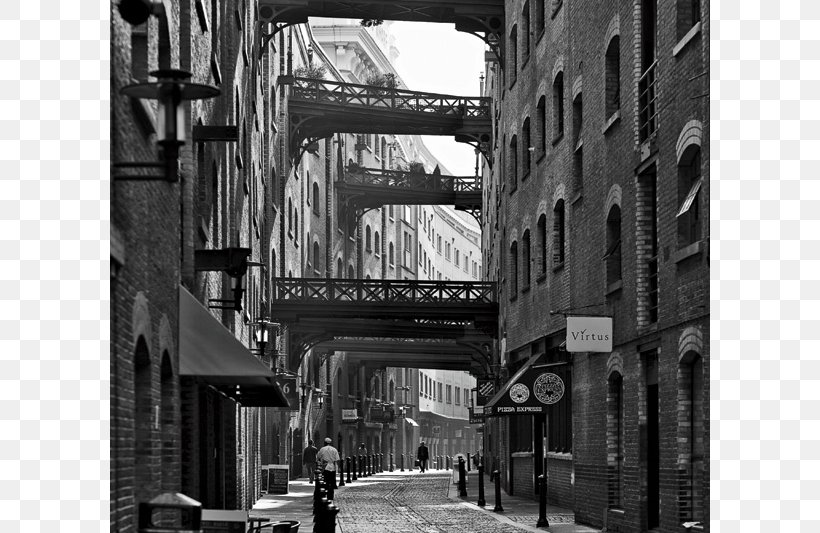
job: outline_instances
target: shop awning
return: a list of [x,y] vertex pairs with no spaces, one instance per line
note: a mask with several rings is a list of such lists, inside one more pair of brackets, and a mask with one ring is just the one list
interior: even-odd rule
[[410,425],[414,427],[418,427],[419,425],[416,421],[411,418],[405,418],[405,419]]
[[533,368],[536,362],[544,356],[544,354],[535,354],[528,360],[485,405],[485,414],[489,416],[510,415],[529,415],[546,413],[549,405],[555,403],[563,396],[564,388],[563,381],[547,368]]
[[193,296],[183,287],[179,287],[179,332],[180,376],[196,376],[203,382],[213,385],[245,406],[290,407],[283,392],[275,381],[273,372],[263,362],[259,360]]

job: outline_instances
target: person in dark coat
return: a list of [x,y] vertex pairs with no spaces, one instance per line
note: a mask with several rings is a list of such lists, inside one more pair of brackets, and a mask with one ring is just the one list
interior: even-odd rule
[[429,452],[427,447],[423,441],[419,445],[417,452],[417,456],[421,473],[424,473],[427,468],[427,462],[429,458]]
[[307,469],[310,484],[314,483],[314,477],[316,466],[316,458],[318,450],[314,445],[313,441],[309,440],[308,446],[304,449],[303,453],[302,462],[305,469]]

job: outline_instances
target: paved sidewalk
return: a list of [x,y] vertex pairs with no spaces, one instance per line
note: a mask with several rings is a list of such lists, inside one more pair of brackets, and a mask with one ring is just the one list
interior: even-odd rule
[[[341,510],[337,518],[337,532],[358,533],[361,528],[359,521],[372,512],[373,516],[367,518],[369,529],[376,532],[386,529],[401,531],[437,531],[456,516],[466,517],[472,515],[477,521],[474,531],[485,530],[487,521],[497,524],[496,532],[511,530],[560,533],[596,533],[601,530],[575,524],[572,510],[549,505],[547,509],[548,528],[535,528],[539,513],[537,501],[501,494],[503,513],[494,513],[494,486],[488,482],[490,476],[485,476],[485,495],[486,505],[483,509],[476,504],[478,495],[477,471],[468,472],[467,498],[459,498],[457,485],[451,482],[452,471],[430,470],[423,475],[416,471],[386,472],[359,479],[336,490],[335,503]],[[300,533],[313,531],[313,485],[308,482],[306,477],[289,482],[289,494],[283,495],[268,494],[259,499],[250,512],[250,516],[263,516],[274,520],[300,520]],[[439,486],[446,486],[444,500],[438,504],[416,491],[408,493],[402,489],[396,492],[396,483],[409,487],[422,482],[425,478]],[[397,529],[385,513],[401,520],[392,510],[380,509],[385,500],[405,505],[397,508],[404,517],[404,527]],[[413,506],[418,506],[430,520],[425,524],[407,518],[414,518]],[[449,527],[440,531],[457,528],[452,523]],[[378,525],[383,517],[389,520]],[[444,483],[444,475],[451,479]],[[381,490],[389,491],[383,496]],[[432,508],[440,508],[440,513]]]

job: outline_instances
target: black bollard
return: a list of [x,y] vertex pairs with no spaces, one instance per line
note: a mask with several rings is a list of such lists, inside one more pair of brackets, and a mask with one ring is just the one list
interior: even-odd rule
[[385,471],[384,464],[384,455],[385,454],[381,453],[379,455],[379,472],[383,472]]
[[500,474],[498,470],[493,470],[493,476],[495,484],[495,506],[493,510],[495,512],[505,512],[501,504]]
[[483,507],[486,505],[485,499],[484,488],[484,479],[483,464],[479,463],[477,468],[478,478],[478,489],[479,493],[477,505]]
[[459,470],[458,484],[460,497],[467,497],[466,484],[466,475],[465,462],[463,457],[459,457],[459,462],[458,466]]
[[445,468],[448,472],[450,469],[450,464],[451,458],[448,456],[446,456],[445,459]]
[[355,482],[358,478],[357,473],[358,475],[359,470],[358,469],[358,462],[356,456],[352,456],[352,478]]
[[314,497],[313,514],[318,515],[321,511],[321,505],[322,499],[326,497],[326,493],[322,479],[317,474],[314,492]]
[[336,525],[336,516],[339,512],[339,509],[332,503],[328,503],[326,510],[326,514],[325,529],[322,529],[323,533],[335,533]]
[[340,459],[339,464],[339,480],[338,487],[340,487],[345,486],[344,471],[345,467],[344,463],[344,459]]
[[536,527],[549,527],[549,523],[546,515],[547,499],[547,488],[545,475],[543,474],[538,477],[539,481],[539,516]]
[[394,470],[394,456],[392,452],[391,452],[389,456],[390,461],[389,468],[389,472],[393,472]]
[[351,483],[352,482],[351,477],[351,458],[349,455],[346,459],[347,482],[347,483]]
[[374,454],[370,454],[368,458],[368,476],[373,475],[374,471],[374,465],[375,463],[374,458]]
[[404,453],[400,454],[400,471],[403,472],[405,471],[404,464]]
[[467,472],[471,471],[471,455],[468,451],[466,454]]

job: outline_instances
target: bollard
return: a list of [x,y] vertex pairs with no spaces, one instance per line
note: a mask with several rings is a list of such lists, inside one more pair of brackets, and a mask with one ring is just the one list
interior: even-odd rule
[[493,470],[493,476],[495,484],[495,506],[493,510],[495,512],[505,512],[501,504],[500,474],[499,470]]
[[323,499],[319,507],[319,511],[315,514],[314,521],[314,527],[313,531],[317,533],[335,533],[335,528],[336,516],[339,511],[337,507],[326,499]]
[[340,487],[345,486],[344,471],[345,470],[344,459],[340,457],[339,466],[339,482],[337,486]]
[[450,467],[450,458],[449,456],[445,456],[445,470],[449,471]]
[[321,512],[321,501],[326,495],[322,478],[317,476],[314,491],[314,497],[313,514],[316,515]]
[[358,464],[357,457],[354,455],[352,458],[352,480],[355,481],[358,479],[358,471],[359,473],[358,467],[359,469]]
[[549,527],[549,523],[546,515],[547,499],[547,488],[545,475],[539,475],[539,516],[536,527]]
[[460,497],[467,497],[466,484],[466,475],[465,462],[463,457],[459,457],[459,462],[458,466],[459,470],[459,476],[458,480],[459,494]]
[[349,455],[346,459],[347,480],[347,484],[352,482],[351,477],[351,458]]
[[389,471],[389,472],[393,472],[394,470],[394,457],[393,452],[391,452],[389,458],[390,458]]
[[466,454],[467,471],[470,472],[471,470],[471,455],[468,451]]
[[403,472],[405,471],[404,464],[404,455],[403,452],[400,456],[400,471]]
[[376,471],[380,473],[384,471],[383,466],[384,455],[382,453],[378,453],[380,454],[377,454],[377,467]]
[[477,468],[478,478],[478,489],[479,493],[477,505],[483,508],[486,504],[485,500],[484,487],[484,479],[483,464],[479,463]]

